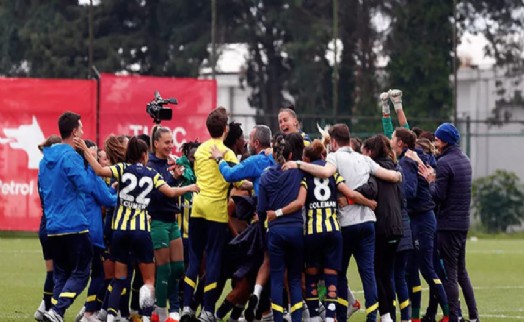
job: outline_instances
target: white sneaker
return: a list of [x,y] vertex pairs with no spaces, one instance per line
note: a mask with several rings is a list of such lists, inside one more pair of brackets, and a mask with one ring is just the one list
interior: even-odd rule
[[200,315],[199,320],[202,322],[215,322],[216,320],[216,319],[213,313],[206,311],[202,311]]
[[169,314],[169,318],[173,319],[177,321],[181,320],[180,319],[180,313],[178,312],[170,312]]
[[303,302],[302,317],[302,321],[308,321],[310,318],[310,313],[306,302],[304,300]]
[[319,306],[318,313],[322,321],[324,321],[326,317],[326,309],[323,303],[321,302],[320,301]]
[[195,311],[193,310],[189,307],[184,307],[181,314],[181,318],[184,318],[182,317],[187,316],[191,318],[195,317]]
[[274,320],[273,316],[273,312],[272,311],[267,314],[262,316],[261,322],[273,322]]
[[49,322],[62,322],[64,321],[62,316],[61,316],[52,309],[48,310],[50,311],[45,312],[44,317],[44,321]]
[[361,305],[359,301],[358,300],[354,300],[356,301],[351,305],[348,306],[347,317],[348,318],[349,318],[356,312],[360,310]]
[[85,306],[83,306],[76,316],[75,318],[75,322],[80,322],[82,319],[85,312]]
[[79,322],[102,322],[94,315],[86,316],[84,315],[80,320]]
[[35,312],[34,315],[35,320],[40,322],[44,321],[44,315],[46,311],[45,310],[45,304],[44,300],[42,300],[39,306]]
[[99,320],[104,322],[107,321],[108,314],[106,310],[102,309],[101,310],[97,312],[96,316]]

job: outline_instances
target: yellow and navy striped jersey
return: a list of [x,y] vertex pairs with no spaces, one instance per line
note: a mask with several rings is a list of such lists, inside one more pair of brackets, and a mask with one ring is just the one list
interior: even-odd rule
[[153,189],[157,189],[162,185],[166,184],[162,177],[156,171],[141,164],[135,164],[119,163],[110,167],[112,175],[118,182],[118,201],[117,208],[114,213],[112,226],[113,230],[131,230],[150,231],[149,221],[147,217],[147,207],[150,201],[150,194]]
[[[329,178],[321,178],[315,177],[309,174],[306,174],[301,184],[307,190],[307,194],[305,206],[306,212],[306,219],[305,234],[308,235],[324,233],[328,232],[339,231],[340,228],[337,217],[337,185],[344,182],[343,177],[336,173]],[[323,165],[326,161],[316,161],[313,163]]]
[[304,147],[310,146],[311,142],[312,142],[311,139],[308,134],[302,131],[300,133],[303,139],[304,145]]
[[182,207],[182,209],[181,213],[177,216],[179,228],[183,239],[187,239],[189,237],[188,232],[189,234],[189,220],[191,213],[192,204],[192,200],[186,199],[183,195],[179,197],[179,203]]

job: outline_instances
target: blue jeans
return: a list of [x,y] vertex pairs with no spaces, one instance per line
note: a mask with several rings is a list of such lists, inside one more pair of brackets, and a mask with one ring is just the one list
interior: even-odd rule
[[[351,256],[355,257],[361,279],[364,292],[367,318],[367,321],[375,321],[378,307],[378,298],[377,287],[374,270],[375,236],[375,222],[367,222],[341,228],[343,239],[342,264],[342,268],[338,275],[338,285],[337,290],[339,298],[347,303],[348,299],[348,288],[347,271]],[[339,305],[337,309],[337,321],[347,321],[347,305]]]

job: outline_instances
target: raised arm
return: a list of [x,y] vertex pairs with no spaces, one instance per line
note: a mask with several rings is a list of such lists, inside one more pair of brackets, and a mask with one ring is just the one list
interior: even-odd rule
[[390,139],[391,139],[392,135],[394,131],[394,127],[391,119],[389,101],[389,96],[387,92],[384,92],[380,94],[380,102],[382,110],[382,122],[384,135]]
[[390,99],[394,106],[400,126],[405,128],[410,129],[407,119],[407,118],[404,112],[402,102],[402,91],[397,89],[393,89],[388,91],[388,95]]

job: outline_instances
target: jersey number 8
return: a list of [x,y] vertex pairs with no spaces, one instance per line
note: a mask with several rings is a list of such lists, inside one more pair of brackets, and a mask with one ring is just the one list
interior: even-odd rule
[[327,201],[331,196],[331,191],[329,185],[329,178],[321,178],[315,177],[314,180],[315,185],[314,190],[314,194],[315,198],[319,201]]

